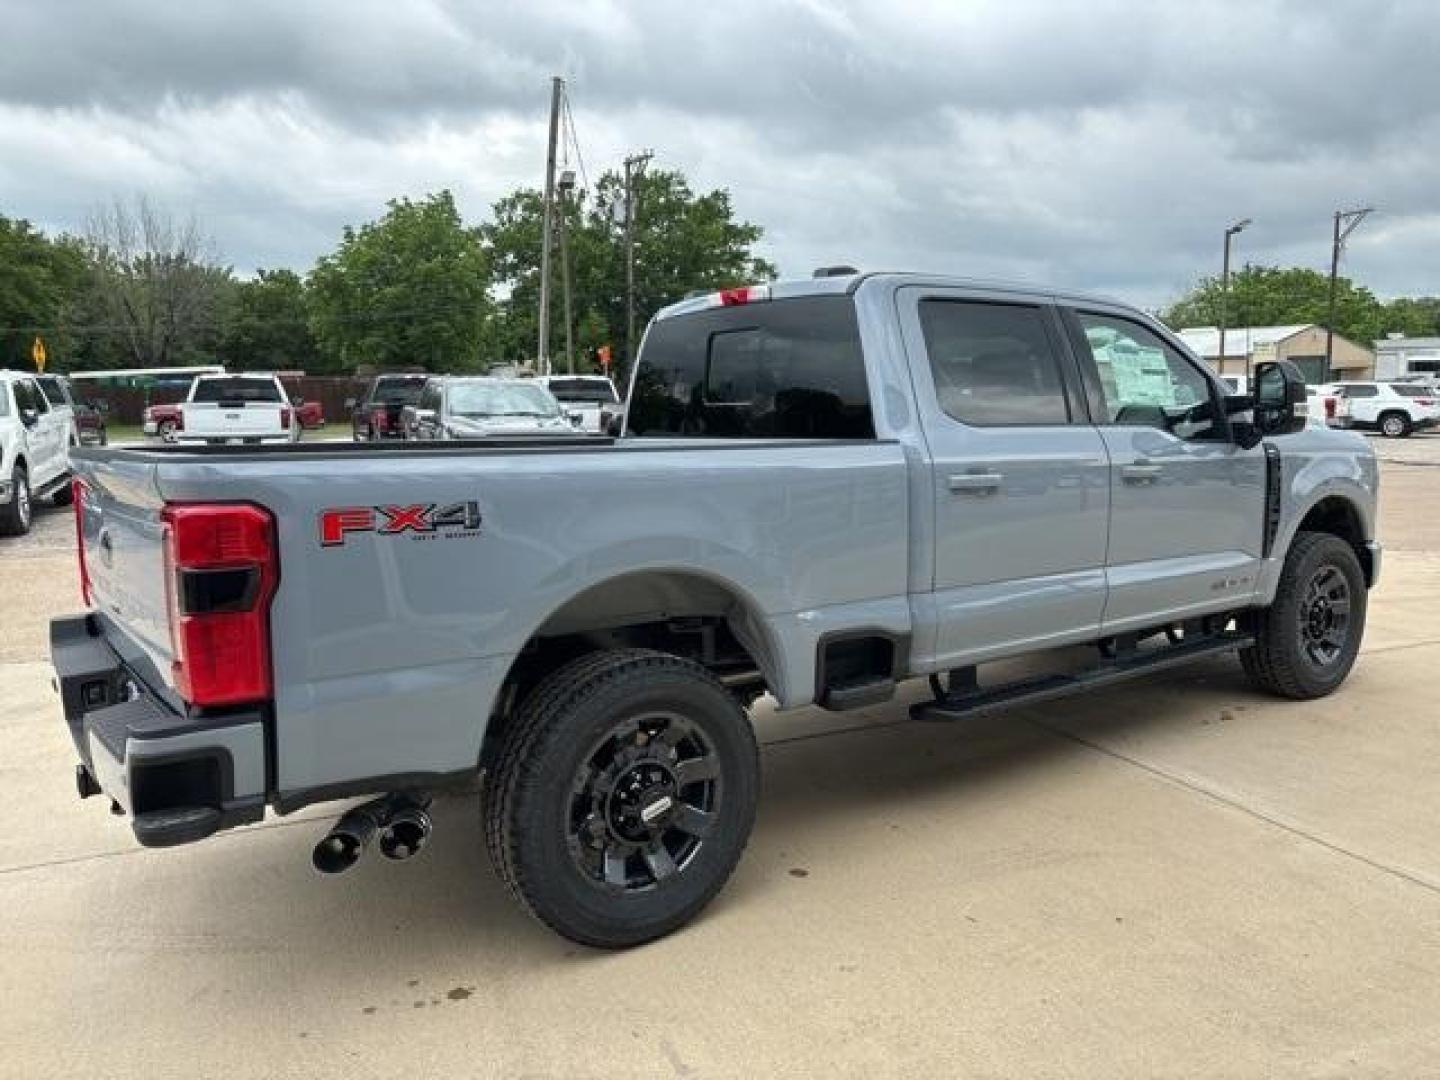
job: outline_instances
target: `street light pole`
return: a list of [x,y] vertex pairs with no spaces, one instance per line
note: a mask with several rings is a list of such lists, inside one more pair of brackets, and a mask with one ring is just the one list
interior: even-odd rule
[[[1228,310],[1228,291],[1229,285],[1231,244],[1233,236],[1242,231],[1252,222],[1247,218],[1235,223],[1226,229],[1224,235],[1224,250],[1222,268],[1222,286],[1219,322],[1219,348],[1217,358],[1217,372],[1224,374],[1225,346]],[[1248,383],[1250,371],[1249,355],[1247,351],[1246,362],[1246,378]]]
[[1335,311],[1339,260],[1345,243],[1349,236],[1367,215],[1374,211],[1372,207],[1335,212],[1328,296],[1325,357],[1321,383],[1330,382],[1332,369]]

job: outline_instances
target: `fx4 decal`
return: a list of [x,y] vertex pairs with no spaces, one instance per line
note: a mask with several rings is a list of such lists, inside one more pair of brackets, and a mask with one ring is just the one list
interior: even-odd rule
[[326,548],[345,544],[347,534],[354,532],[375,533],[379,535],[396,535],[404,533],[427,535],[453,530],[449,535],[474,535],[480,528],[482,520],[478,501],[466,501],[447,504],[386,505],[341,507],[322,510],[318,516],[320,544]]

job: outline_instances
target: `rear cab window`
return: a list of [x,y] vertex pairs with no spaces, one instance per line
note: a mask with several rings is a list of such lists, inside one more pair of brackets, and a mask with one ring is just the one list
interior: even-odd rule
[[236,377],[222,378],[201,379],[197,381],[191,401],[198,403],[226,403],[230,402],[261,403],[278,403],[284,400],[274,379]]
[[618,401],[618,396],[613,386],[607,378],[555,378],[548,381],[547,387],[560,402],[579,404],[612,404]]
[[863,355],[853,301],[849,296],[808,296],[709,309],[658,320],[648,330],[633,383],[626,427],[630,433],[643,436],[698,436],[744,438],[873,438],[875,434]]
[[416,405],[428,380],[428,376],[418,375],[416,376],[384,377],[377,379],[370,394],[369,401],[373,403],[397,403],[401,405]]

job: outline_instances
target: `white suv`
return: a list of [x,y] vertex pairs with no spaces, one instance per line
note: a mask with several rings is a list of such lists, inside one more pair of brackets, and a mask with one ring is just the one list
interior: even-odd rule
[[1321,393],[1335,397],[1334,415],[1328,421],[1332,426],[1365,430],[1377,430],[1387,437],[1402,437],[1440,425],[1440,398],[1425,385],[1387,382],[1342,382],[1320,387]]
[[72,411],[53,409],[32,376],[24,373],[5,371],[0,373],[0,496],[0,535],[21,535],[28,532],[31,524],[34,498],[51,497],[56,505],[66,505],[71,498],[69,448],[77,443]]

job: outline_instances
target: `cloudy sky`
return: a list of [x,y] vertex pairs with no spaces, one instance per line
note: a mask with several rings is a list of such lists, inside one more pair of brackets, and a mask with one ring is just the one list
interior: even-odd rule
[[199,216],[238,271],[285,265],[303,270],[337,241],[342,224],[376,217],[388,197],[451,187],[474,222],[508,189],[541,181],[549,75],[567,76],[583,158],[592,177],[634,148],[653,148],[658,165],[682,168],[697,186],[730,188],[739,213],[767,228],[764,252],[791,276],[828,262],[992,275],[1103,290],[1152,307],[1172,299],[1200,274],[1218,271],[1223,227],[1240,216],[1255,219],[1236,247],[1238,259],[1326,267],[1333,209],[1373,203],[1380,211],[1352,240],[1344,269],[1383,295],[1440,293],[1440,11],[1435,0],[1248,0],[1213,2],[1025,0],[846,3],[805,0],[718,3],[395,0],[0,0],[6,59],[0,67],[0,211],[55,229],[78,229],[98,201],[140,193]]

